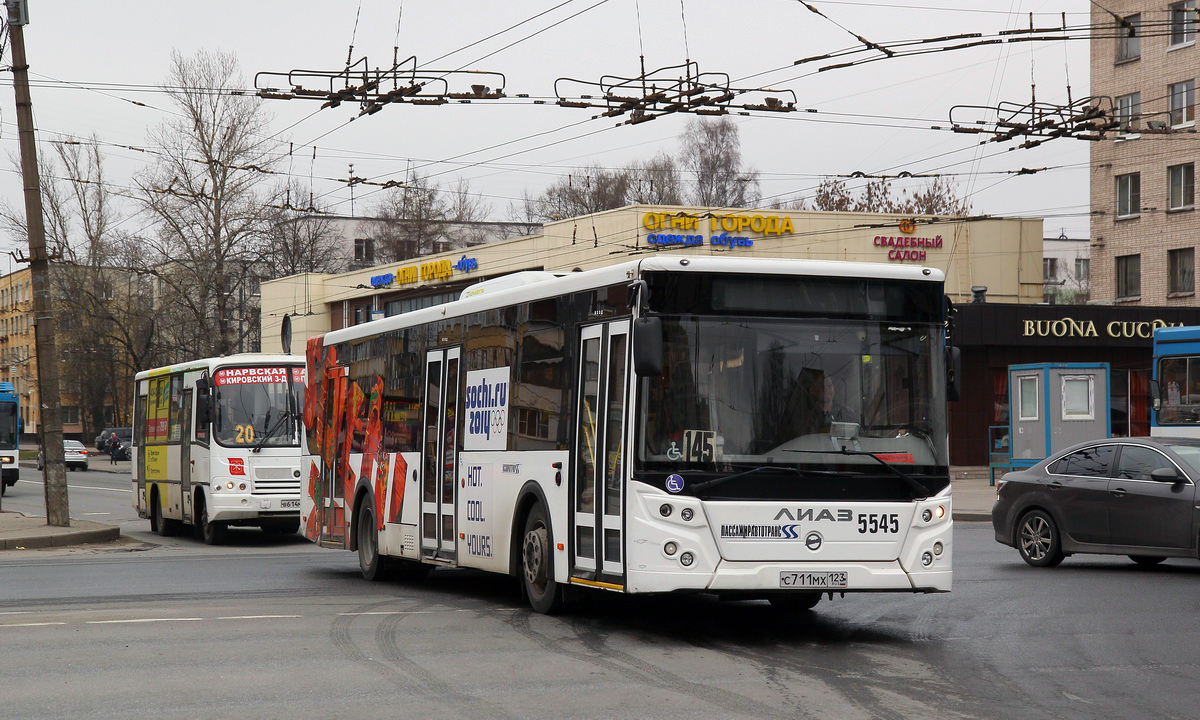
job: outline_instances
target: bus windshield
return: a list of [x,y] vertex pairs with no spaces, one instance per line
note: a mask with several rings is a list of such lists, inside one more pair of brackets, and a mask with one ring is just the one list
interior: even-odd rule
[[[889,476],[887,484],[902,487],[903,475],[931,475],[926,485],[932,494],[948,483],[947,436],[940,327],[932,323],[907,323],[891,320],[768,319],[677,315],[664,317],[664,370],[662,376],[642,379],[640,394],[638,471],[651,473],[672,472],[705,483],[704,476],[736,473],[746,480],[721,484],[722,497],[795,496],[764,489],[764,485],[799,482],[798,478],[843,478],[842,487],[870,487],[869,476]],[[888,495],[907,490],[879,491],[880,482],[868,493]],[[855,498],[853,490],[834,493]],[[823,496],[806,490],[807,496]]]
[[[298,409],[302,407],[303,369],[282,367],[219,368],[213,375],[213,382],[216,410],[213,420],[213,434],[217,442],[223,446],[244,447],[298,447]],[[289,370],[294,373],[294,382],[289,384],[287,374]],[[289,400],[289,390],[295,394]]]
[[17,448],[18,421],[17,406],[16,402],[0,402],[0,450],[13,450]]

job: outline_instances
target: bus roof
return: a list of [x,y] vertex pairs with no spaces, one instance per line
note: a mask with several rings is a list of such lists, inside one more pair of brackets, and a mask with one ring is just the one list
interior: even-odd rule
[[657,271],[795,275],[804,276],[892,279],[943,283],[945,274],[937,268],[876,263],[779,258],[703,257],[657,254],[653,256],[585,271],[562,274],[543,273],[538,281],[468,295],[473,286],[466,288],[458,300],[337,330],[326,334],[324,342],[330,344],[353,340],[391,330],[540,299],[632,281],[644,273]]
[[151,377],[177,372],[212,370],[225,366],[239,366],[261,364],[289,364],[302,365],[306,362],[304,356],[276,354],[248,353],[239,353],[231,355],[194,360],[156,368],[147,369],[136,374],[135,379],[139,380]]
[[1187,326],[1183,327],[1163,327],[1155,328],[1153,342],[1156,355],[1160,345],[1167,345],[1179,343],[1200,342],[1200,326]]

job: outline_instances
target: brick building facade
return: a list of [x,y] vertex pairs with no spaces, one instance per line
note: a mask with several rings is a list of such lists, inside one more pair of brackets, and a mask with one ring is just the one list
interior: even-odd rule
[[1117,0],[1092,7],[1091,19],[1093,26],[1112,26],[1114,14],[1122,18],[1118,33],[1098,32],[1091,45],[1091,95],[1111,97],[1123,130],[1091,146],[1091,300],[1121,304],[1173,307],[1200,306],[1195,284],[1195,251],[1200,225],[1195,209],[1195,164],[1200,151],[1200,138],[1195,133],[1195,88],[1200,69],[1200,50],[1196,46],[1196,1],[1149,3],[1144,0]]

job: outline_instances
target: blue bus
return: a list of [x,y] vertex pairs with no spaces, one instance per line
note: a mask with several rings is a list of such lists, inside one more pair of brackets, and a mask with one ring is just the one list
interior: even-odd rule
[[4,493],[6,489],[16,483],[19,475],[19,438],[22,424],[20,414],[19,395],[11,382],[0,382],[0,494]]
[[1153,365],[1150,389],[1152,399],[1151,436],[1200,437],[1200,326],[1185,327],[1164,327],[1155,329],[1153,343]]

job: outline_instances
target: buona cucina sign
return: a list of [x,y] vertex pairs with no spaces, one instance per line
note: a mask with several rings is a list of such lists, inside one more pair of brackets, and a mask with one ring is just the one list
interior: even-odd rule
[[1024,320],[1022,337],[1078,337],[1139,338],[1152,339],[1154,328],[1183,326],[1183,323],[1171,323],[1161,319],[1146,321],[1113,321],[1097,325],[1093,320],[1077,320],[1069,317],[1055,320]]

